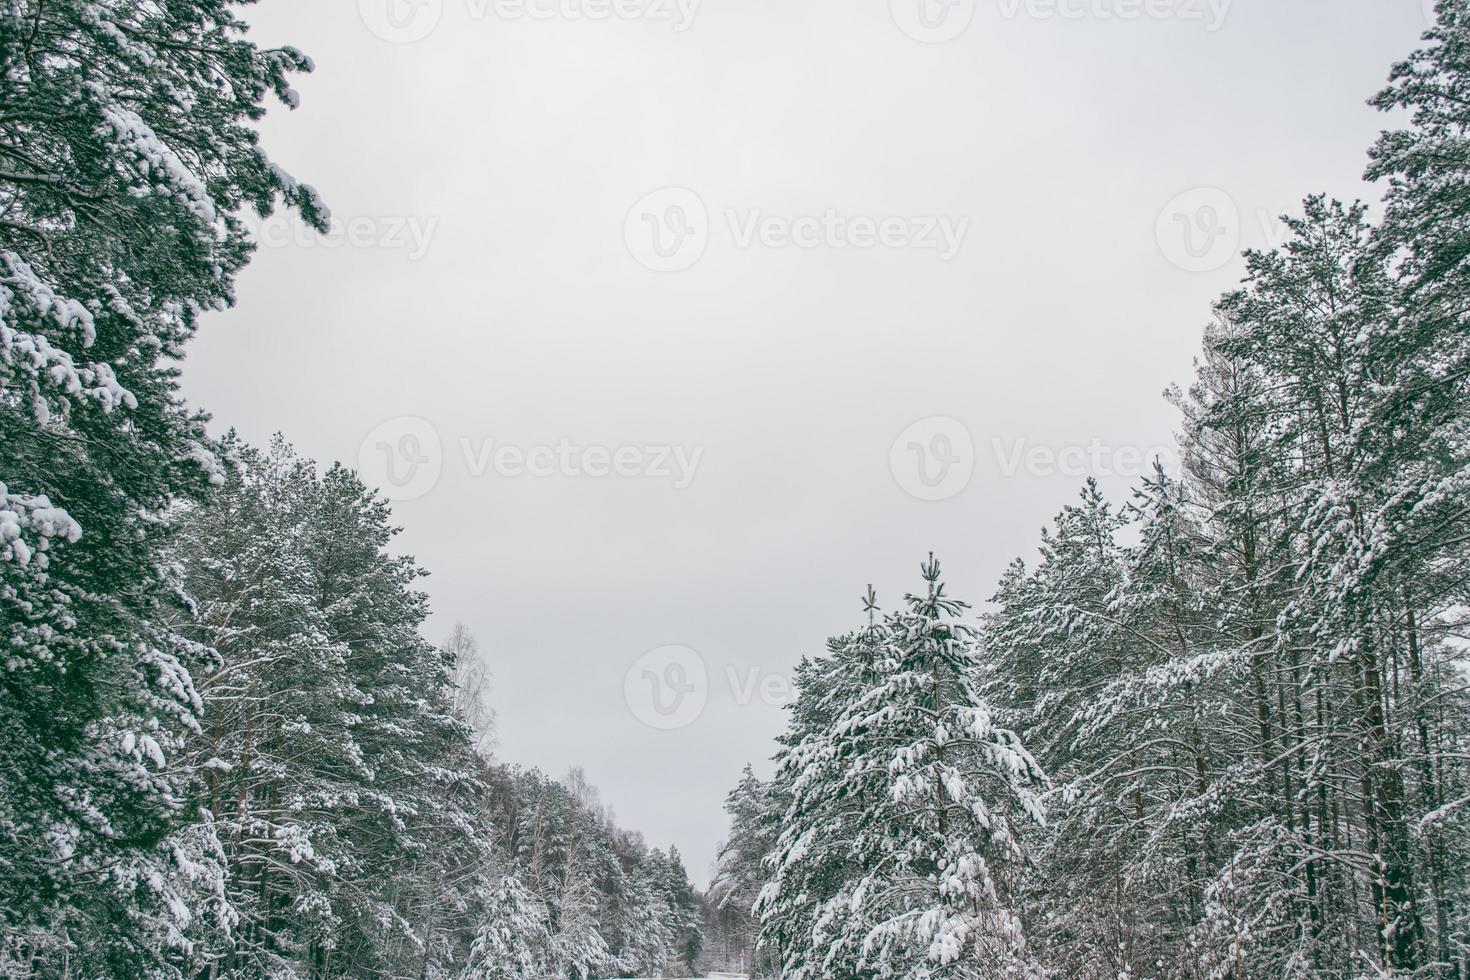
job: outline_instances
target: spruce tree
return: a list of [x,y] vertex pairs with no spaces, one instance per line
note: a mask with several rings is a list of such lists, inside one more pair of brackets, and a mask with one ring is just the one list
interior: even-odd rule
[[[828,729],[806,733],[780,761],[790,783],[791,801],[776,852],[773,879],[763,892],[758,909],[792,976],[1013,977],[1036,975],[1014,898],[1025,861],[1024,829],[1042,821],[1040,769],[1013,732],[998,726],[977,690],[976,630],[962,620],[968,606],[946,596],[937,560],[923,565],[924,592],[905,597],[905,607],[864,631],[858,641],[837,647],[862,662],[871,654],[870,685],[837,711]],[[788,920],[803,924],[802,933],[789,928]]]

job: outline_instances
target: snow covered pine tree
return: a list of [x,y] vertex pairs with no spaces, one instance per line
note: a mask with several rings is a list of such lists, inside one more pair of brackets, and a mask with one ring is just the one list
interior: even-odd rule
[[266,159],[253,127],[269,94],[294,105],[287,75],[311,66],[295,49],[260,50],[242,37],[243,27],[219,0],[149,4],[103,0],[17,0],[0,7],[0,426],[0,610],[6,641],[0,697],[0,956],[16,963],[82,961],[113,976],[126,976],[180,940],[179,880],[204,873],[165,832],[183,804],[170,756],[179,733],[194,728],[199,705],[189,673],[200,652],[167,629],[158,611],[174,601],[170,570],[159,562],[166,510],[220,476],[198,417],[181,406],[173,366],[203,312],[231,302],[233,278],[251,253],[240,209],[269,212],[282,198],[320,229],[327,214],[313,193]]
[[[774,861],[774,875],[757,902],[768,942],[779,946],[791,977],[1010,978],[1036,976],[1014,901],[1025,854],[1022,833],[1042,822],[1041,770],[1013,733],[997,726],[976,689],[976,629],[962,621],[968,606],[945,595],[938,562],[931,557],[922,567],[925,591],[905,597],[905,608],[876,621],[870,592],[868,628],[834,642],[828,670],[806,666],[793,725],[808,718],[801,705],[815,696],[819,728],[790,731],[775,780],[790,799]],[[841,675],[848,677],[824,691],[807,685]]]

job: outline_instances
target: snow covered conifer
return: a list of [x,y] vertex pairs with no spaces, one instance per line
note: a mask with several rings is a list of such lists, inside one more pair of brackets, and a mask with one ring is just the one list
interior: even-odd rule
[[[811,927],[804,937],[776,928],[789,975],[800,978],[824,976],[1008,978],[1034,975],[1014,894],[1025,859],[1023,829],[1041,823],[1041,770],[1013,733],[998,726],[976,690],[976,632],[962,620],[968,606],[945,595],[938,562],[931,557],[922,567],[925,589],[862,635],[874,657],[870,686],[839,711],[827,731],[810,733],[786,753],[780,763],[790,781],[792,801],[776,854],[774,879],[763,891],[759,907],[764,921],[775,926],[790,910]],[[852,812],[834,839],[833,810]],[[822,885],[826,891],[813,903],[808,884]]]
[[556,931],[551,940],[556,964],[562,975],[574,980],[584,980],[597,975],[609,964],[611,957],[607,944],[600,932],[598,919],[599,897],[581,859],[574,861],[567,870],[558,903]]
[[780,958],[785,970],[799,970],[816,957],[828,976],[857,975],[858,951],[855,947],[817,949],[813,936],[818,912],[859,869],[862,858],[847,845],[859,835],[868,801],[847,787],[846,760],[829,747],[832,728],[877,681],[888,634],[870,585],[862,601],[868,624],[858,631],[829,639],[825,656],[803,658],[795,670],[796,694],[769,792],[777,827],[768,858],[770,875],[758,894],[755,910],[760,920],[759,943]]
[[491,891],[482,908],[486,919],[476,932],[467,965],[458,980],[530,980],[546,975],[551,961],[551,937],[548,924],[548,912],[543,902],[514,876],[506,876]]
[[0,397],[0,613],[6,638],[0,690],[0,905],[7,910],[0,932],[3,945],[52,960],[28,930],[43,929],[48,942],[105,921],[117,955],[126,958],[131,917],[88,905],[148,903],[147,891],[179,871],[158,849],[183,805],[171,760],[178,735],[195,727],[200,708],[189,674],[198,653],[166,628],[161,610],[174,601],[170,570],[159,560],[166,513],[175,500],[199,494],[220,475],[200,419],[179,401],[174,365],[204,312],[232,302],[233,280],[252,249],[240,213],[247,206],[266,213],[283,198],[319,229],[326,214],[313,193],[266,159],[254,129],[269,94],[293,106],[288,74],[310,68],[295,49],[261,50],[244,38],[244,24],[219,0],[143,3],[96,0],[18,0],[0,7]]
[[725,809],[730,818],[730,835],[719,849],[717,870],[709,889],[708,896],[720,935],[727,944],[726,955],[733,963],[762,964],[772,951],[758,945],[754,908],[761,889],[769,877],[765,862],[774,850],[779,818],[771,789],[755,776],[751,766],[745,765],[739,782],[727,797]]

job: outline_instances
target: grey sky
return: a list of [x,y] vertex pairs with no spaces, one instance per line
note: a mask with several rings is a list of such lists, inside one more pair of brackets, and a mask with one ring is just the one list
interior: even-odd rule
[[[538,0],[402,0],[396,36],[380,0],[266,1],[249,13],[263,42],[295,44],[317,60],[297,113],[273,112],[265,127],[272,158],[322,191],[344,234],[329,244],[277,225],[240,284],[238,309],[207,320],[183,373],[189,399],[258,443],[280,429],[307,455],[348,461],[383,480],[390,450],[431,457],[399,491],[400,544],[430,570],[436,640],[458,619],[474,630],[494,671],[501,758],[560,773],[581,764],[624,822],[658,845],[677,844],[701,884],[726,826],[720,803],[747,759],[766,772],[790,665],[859,620],[858,596],[870,580],[887,606],[914,585],[924,552],[937,550],[954,592],[978,604],[1095,463],[1118,500],[1144,455],[1169,443],[1174,418],[1160,391],[1187,378],[1212,299],[1240,275],[1228,247],[1271,244],[1274,215],[1315,190],[1361,197],[1364,151],[1385,120],[1364,104],[1426,26],[1421,0],[979,0],[967,28],[965,0],[925,25],[906,0]],[[643,722],[686,722],[698,698],[659,716],[642,673],[677,682],[691,655],[656,653],[625,678],[644,653],[673,643],[695,650],[707,671],[707,706],[686,726],[664,731]]]

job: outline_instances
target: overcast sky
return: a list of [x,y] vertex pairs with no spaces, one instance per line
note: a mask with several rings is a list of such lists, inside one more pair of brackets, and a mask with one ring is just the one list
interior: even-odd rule
[[726,826],[721,803],[747,760],[768,773],[792,664],[860,621],[859,596],[869,581],[889,607],[918,582],[919,560],[935,549],[954,592],[978,605],[1092,469],[1120,500],[1146,457],[1172,444],[1166,385],[1186,382],[1212,300],[1241,274],[1234,251],[1280,240],[1273,217],[1313,192],[1376,197],[1360,180],[1365,150],[1385,120],[1364,104],[1427,25],[1417,0],[862,0],[266,0],[248,13],[263,44],[292,43],[316,59],[297,112],[273,111],[264,128],[271,157],[325,196],[339,228],[328,242],[273,222],[232,311],[207,319],[183,372],[188,398],[257,443],[282,430],[307,456],[352,463],[394,498],[402,546],[428,568],[435,640],[461,620],[475,633],[494,672],[500,758],[560,774],[580,764],[624,823],[658,846],[677,845],[702,885]]

